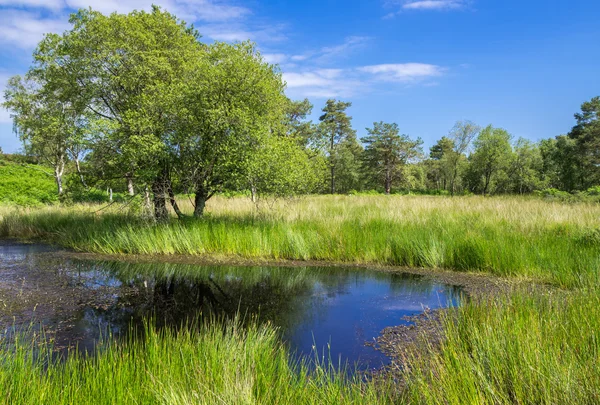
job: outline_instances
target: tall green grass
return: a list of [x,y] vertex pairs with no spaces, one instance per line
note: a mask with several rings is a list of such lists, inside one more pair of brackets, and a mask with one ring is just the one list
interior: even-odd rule
[[334,261],[451,269],[461,271],[482,271],[496,275],[535,279],[565,287],[579,287],[597,284],[600,279],[600,208],[592,204],[566,205],[521,198],[486,199],[467,197],[452,199],[441,197],[378,197],[317,198],[302,201],[262,214],[239,208],[239,199],[220,201],[235,207],[228,211],[218,206],[204,219],[179,221],[174,219],[167,224],[155,224],[121,213],[105,213],[97,216],[83,209],[52,209],[6,214],[0,222],[0,237],[41,238],[81,251],[111,254],[178,255],[225,255],[251,258]]
[[470,303],[458,309],[456,314],[448,315],[444,321],[446,338],[439,350],[429,347],[429,355],[415,357],[409,362],[410,376],[404,396],[407,403],[434,404],[600,404],[600,296],[595,292],[578,292],[553,296],[534,296],[518,293],[499,300],[492,300],[480,304]]
[[62,362],[53,359],[50,347],[43,344],[39,348],[24,340],[9,348],[3,346],[0,352],[0,403],[14,404],[236,404],[359,404],[392,403],[395,393],[386,383],[367,383],[325,363],[309,368],[306,364],[290,364],[288,351],[280,341],[276,330],[268,325],[241,328],[238,320],[206,324],[198,334],[187,327],[178,331],[147,329],[144,340],[111,345],[93,357],[73,355]]
[[598,287],[600,263],[600,206],[592,204],[566,204],[526,198],[483,198],[379,197],[314,197],[275,206],[272,211],[255,211],[247,201],[237,198],[212,200],[207,218],[157,224],[119,212],[92,213],[90,207],[0,211],[0,237],[39,238],[79,250],[106,253],[226,255],[249,258],[321,260],[448,268],[459,271],[481,271],[503,276],[533,278],[572,289],[553,293],[520,292],[468,302],[444,316],[444,336],[439,345],[425,335],[420,353],[397,370],[398,385],[368,383],[336,372],[325,363],[312,372],[290,366],[288,353],[269,326],[209,328],[199,334],[149,331],[145,341],[112,347],[91,360],[72,357],[60,365],[33,358],[31,347],[19,345],[16,352],[0,352],[0,387],[5,403],[257,403],[297,404],[338,403],[485,404],[600,404],[600,296]]

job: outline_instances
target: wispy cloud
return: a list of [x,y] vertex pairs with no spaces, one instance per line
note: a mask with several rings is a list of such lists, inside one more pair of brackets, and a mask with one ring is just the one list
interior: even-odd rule
[[396,10],[384,16],[384,19],[392,18],[404,12],[413,11],[444,11],[465,9],[469,7],[473,0],[389,0],[384,2],[384,6],[395,9]]
[[[356,51],[366,45],[371,38],[363,36],[350,36],[345,38],[343,42],[339,44],[331,46],[327,46],[314,50],[310,50],[297,54],[273,53],[268,53],[262,56],[268,57],[267,61],[270,63],[276,63],[282,65],[286,64],[291,66],[301,62],[305,65],[310,64],[314,66],[322,66],[337,62],[350,56]],[[274,39],[272,34],[270,40]]]
[[0,14],[0,43],[11,45],[24,49],[34,48],[42,38],[44,34],[52,32],[61,32],[67,29],[69,25],[66,18],[61,19],[42,17],[40,13],[21,10],[3,10]]
[[211,24],[199,25],[198,29],[202,35],[214,40],[230,42],[251,40],[257,42],[265,43],[280,42],[288,39],[284,32],[284,26],[280,24],[278,25],[268,25],[264,26],[256,25],[250,27],[241,22],[233,24],[232,23],[224,24]]
[[348,76],[348,71],[341,69],[316,69],[316,70],[300,72],[288,72],[283,74],[283,78],[287,85],[288,93],[292,96],[301,98],[304,97],[327,98],[342,97],[350,97],[355,94],[362,85],[356,77]]
[[351,97],[363,92],[373,89],[383,82],[394,83],[401,85],[421,85],[429,87],[440,84],[433,80],[444,75],[446,69],[436,65],[417,63],[406,63],[404,64],[383,64],[341,69],[321,69],[307,70],[300,72],[285,72],[283,77],[287,84],[288,91],[292,96],[321,98],[338,97]]
[[0,0],[0,42],[24,49],[33,48],[42,38],[45,33],[60,32],[68,28],[68,15],[76,9],[90,7],[103,13],[126,13],[136,10],[150,10],[152,2],[188,22],[197,24],[202,35],[212,39],[229,41],[254,40],[280,40],[285,38],[281,31],[281,26],[263,25],[247,18],[252,13],[249,8],[219,0],[155,0],[151,2],[144,0]]
[[430,78],[442,76],[445,70],[445,69],[437,65],[418,63],[406,63],[402,64],[384,64],[365,66],[358,69],[360,71],[371,74],[376,80],[392,82],[409,83],[415,83]]
[[419,0],[406,2],[402,5],[402,9],[413,10],[432,10],[457,9],[465,7],[465,2],[462,0]]
[[321,62],[339,58],[342,57],[346,57],[350,54],[366,45],[370,38],[363,36],[351,36],[346,38],[345,38],[344,42],[338,45],[325,47],[321,48],[321,51],[317,52],[317,56]]

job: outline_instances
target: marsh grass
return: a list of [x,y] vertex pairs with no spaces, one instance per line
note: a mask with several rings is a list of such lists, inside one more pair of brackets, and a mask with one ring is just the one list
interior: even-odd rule
[[140,341],[131,340],[123,344],[112,344],[91,358],[73,353],[63,361],[57,361],[49,345],[33,345],[29,340],[23,339],[9,349],[3,346],[0,350],[0,403],[9,404],[217,404],[359,404],[392,403],[394,391],[385,386],[385,382],[368,383],[326,363],[319,363],[310,367],[308,363],[291,364],[288,350],[281,342],[276,330],[269,325],[241,327],[238,320],[207,323],[199,332],[186,327],[177,331],[146,328],[145,337]]
[[438,404],[600,404],[600,340],[598,334],[600,327],[600,296],[595,292],[578,292],[553,296],[519,293],[477,304],[469,303],[444,318],[445,339],[439,350],[428,346],[428,356],[415,357],[409,361],[410,376],[404,398],[407,403]]
[[98,207],[49,208],[38,210],[0,209],[0,236],[41,239],[84,251],[120,254],[212,254],[271,259],[321,260],[446,268],[461,271],[481,271],[504,276],[542,280],[570,290],[514,292],[498,297],[469,301],[443,318],[444,334],[440,344],[423,335],[421,352],[397,371],[402,383],[394,386],[391,381],[367,382],[340,372],[323,360],[311,372],[306,365],[290,365],[290,356],[270,326],[208,328],[200,334],[148,331],[146,341],[111,347],[92,359],[73,356],[63,363],[33,361],[31,347],[22,344],[15,352],[0,352],[0,377],[1,403],[79,403],[270,404],[407,403],[418,404],[600,404],[600,296],[598,288],[600,261],[600,206],[586,203],[570,204],[515,197],[491,198],[395,197],[371,197],[308,197],[297,201],[275,204],[273,210],[256,211],[250,202],[241,198],[212,200],[205,219],[154,224],[122,212],[106,210],[99,215],[91,213]]
[[[496,275],[534,279],[564,287],[579,287],[597,284],[600,279],[600,206],[592,204],[565,204],[524,197],[485,198],[481,197],[349,196],[322,196],[277,203],[272,209],[257,211],[249,200],[242,198],[217,198],[210,201],[207,216],[200,220],[172,220],[165,224],[154,224],[135,216],[109,210],[93,214],[97,207],[49,208],[0,214],[0,237],[39,238],[81,251],[112,254],[177,255],[225,255],[249,258],[296,260],[316,260],[451,269],[461,271],[481,271]],[[190,210],[189,201],[182,199],[184,209]]]

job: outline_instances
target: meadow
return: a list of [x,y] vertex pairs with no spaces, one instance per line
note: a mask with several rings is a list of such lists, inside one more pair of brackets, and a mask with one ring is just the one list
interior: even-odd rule
[[[158,224],[122,210],[116,205],[100,212],[98,206],[50,207],[39,209],[4,209],[0,221],[0,237],[45,240],[80,251],[110,254],[172,255],[213,255],[252,259],[287,260],[312,260],[446,269],[488,273],[497,276],[536,280],[567,288],[582,288],[597,285],[600,275],[600,204],[550,202],[532,197],[499,197],[489,198],[477,196],[451,198],[427,196],[314,196],[291,201],[283,200],[257,210],[249,199],[217,197],[209,201],[207,215],[201,220],[173,220]],[[190,201],[182,197],[180,205],[184,211],[192,212]]]
[[[548,284],[546,289],[518,289],[494,296],[480,297],[442,315],[443,339],[439,344],[424,334],[416,351],[386,378],[367,381],[338,372],[328,363],[322,363],[315,369],[289,363],[290,356],[277,338],[277,331],[268,325],[240,329],[234,323],[222,328],[206,328],[202,333],[149,331],[144,341],[115,345],[91,360],[75,356],[60,365],[34,358],[31,344],[18,347],[16,357],[7,348],[0,352],[0,391],[10,393],[6,403],[35,403],[34,392],[42,403],[87,403],[93,398],[101,403],[358,403],[473,404],[584,404],[600,402],[600,339],[600,296],[597,289],[600,266],[600,205],[587,203],[564,203],[531,197],[317,196],[288,201],[281,200],[258,210],[248,199],[217,197],[209,202],[207,217],[155,223],[116,205],[101,211],[97,205],[35,208],[0,207],[0,237],[53,242],[80,251],[120,255],[208,255],[221,258],[280,260],[315,260],[332,262],[440,268],[512,279]],[[188,213],[192,208],[184,197],[179,202]],[[104,387],[110,387],[104,398],[99,394]]]

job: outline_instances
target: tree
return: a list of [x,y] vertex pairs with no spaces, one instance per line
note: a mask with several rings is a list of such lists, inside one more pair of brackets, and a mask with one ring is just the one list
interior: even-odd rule
[[[273,138],[286,136],[282,127],[287,99],[283,93],[283,86],[280,74],[273,66],[263,61],[253,44],[246,42],[235,44],[215,43],[207,48],[205,53],[197,56],[194,62],[194,68],[189,71],[178,106],[175,121],[175,130],[169,140],[171,158],[186,189],[195,194],[194,216],[202,216],[206,202],[216,193],[225,187],[238,188],[258,187],[258,184],[249,184],[259,176],[264,185],[264,173],[283,173],[277,170],[267,170],[250,172],[261,163],[259,158],[265,156],[264,152],[277,143]],[[284,146],[283,140],[279,145]]]
[[66,164],[70,157],[74,160],[82,181],[85,185],[79,164],[80,156],[84,147],[81,133],[80,114],[72,104],[64,101],[48,88],[47,83],[38,75],[31,71],[24,79],[19,76],[10,77],[4,96],[5,100],[3,106],[12,112],[13,124],[15,131],[23,143],[27,153],[37,157],[42,161],[52,167],[58,194],[62,195],[64,191],[63,180]]
[[543,162],[541,153],[538,145],[524,138],[519,138],[516,143],[514,149],[513,159],[510,166],[510,177],[513,184],[513,191],[522,194],[531,192],[544,187],[544,183],[542,172]]
[[[351,124],[351,117],[347,115],[346,111],[352,104],[348,102],[337,101],[330,98],[322,110],[323,114],[320,116],[319,135],[317,141],[326,152],[328,156],[330,169],[330,190],[331,194],[335,194],[336,190],[336,172],[339,165],[346,161],[345,157],[348,157],[348,152],[354,155],[356,140],[356,133]],[[345,148],[341,151],[338,150],[340,144],[344,144]]]
[[345,139],[336,146],[332,159],[336,168],[335,181],[335,188],[338,193],[346,194],[354,190],[362,190],[364,177],[362,171],[362,157],[364,149],[355,136],[350,136]]
[[474,142],[474,151],[470,157],[471,170],[475,175],[476,183],[472,185],[473,190],[479,188],[484,195],[489,193],[493,182],[502,174],[506,174],[505,171],[509,166],[512,156],[512,148],[510,142],[511,136],[506,130],[499,128],[495,128],[490,125],[482,130]]
[[450,154],[454,153],[454,141],[450,138],[443,136],[436,144],[430,148],[430,160],[427,162],[428,166],[428,174],[429,180],[435,184],[434,188],[446,190],[450,187],[453,171],[450,163],[451,161]]
[[314,143],[317,130],[312,121],[307,121],[307,117],[311,114],[313,106],[308,99],[304,99],[303,101],[297,101],[287,100],[287,104],[285,110],[285,115],[284,128],[287,136],[294,138],[298,143],[298,144],[307,149],[312,147]]
[[421,146],[423,142],[419,139],[413,141],[406,135],[401,135],[397,124],[393,123],[375,122],[372,128],[367,128],[368,136],[363,138],[363,142],[367,145],[365,149],[365,162],[367,169],[373,173],[375,177],[383,182],[385,193],[390,194],[394,183],[402,175],[402,171],[405,165],[422,153]]
[[600,184],[600,97],[595,97],[588,101],[583,103],[581,107],[581,112],[574,115],[577,122],[568,135],[570,139],[574,140],[577,149],[578,183],[578,188],[584,190],[594,185]]
[[476,136],[480,133],[481,129],[479,126],[469,121],[458,121],[450,132],[449,137],[454,143],[453,153],[447,153],[444,159],[444,165],[450,173],[450,187],[451,195],[454,195],[456,190],[456,184],[459,177],[461,167],[461,163],[465,161],[464,155],[468,150],[471,143]]
[[550,187],[552,187],[571,192],[581,187],[583,183],[582,174],[580,173],[581,167],[581,161],[578,152],[577,141],[565,135],[561,135],[553,139],[549,139],[541,141],[540,146],[540,152],[542,156],[542,171]]
[[90,10],[81,10],[70,18],[73,28],[62,35],[48,34],[36,49],[34,70],[49,78],[49,86],[60,92],[61,98],[92,113],[96,119],[97,128],[95,141],[104,144],[105,161],[115,166],[107,172],[119,173],[122,179],[136,177],[142,183],[150,184],[154,195],[155,217],[162,220],[167,217],[166,194],[169,189],[168,156],[166,137],[172,132],[177,96],[181,93],[182,80],[195,54],[202,52],[203,46],[198,41],[198,34],[175,17],[154,6],[152,12],[136,11],[126,15],[113,13],[109,16]]

